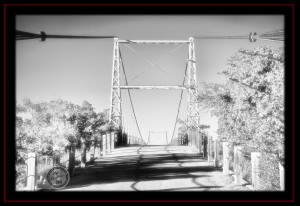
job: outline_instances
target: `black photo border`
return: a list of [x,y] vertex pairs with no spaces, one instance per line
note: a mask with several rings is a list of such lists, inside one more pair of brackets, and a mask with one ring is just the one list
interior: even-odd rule
[[[130,4],[132,5],[124,4],[4,4],[4,48],[4,67],[3,71],[4,77],[3,81],[4,89],[4,134],[3,138],[4,176],[3,175],[4,202],[75,202],[200,202],[278,202],[295,202],[295,89],[295,4]],[[15,134],[15,105],[16,99],[15,95],[16,91],[15,66],[15,28],[16,22],[15,15],[21,15],[31,14],[43,15],[47,14],[54,15],[64,14],[68,15],[125,14],[151,14],[155,15],[160,14],[166,14],[187,15],[191,14],[200,15],[233,15],[237,14],[254,15],[272,15],[276,14],[285,16],[285,33],[286,37],[285,46],[285,53],[286,57],[285,68],[285,96],[286,110],[285,116],[286,136],[285,140],[286,158],[286,190],[282,192],[171,192],[60,192],[15,192],[15,185],[15,166],[14,162],[15,148],[14,136]]]

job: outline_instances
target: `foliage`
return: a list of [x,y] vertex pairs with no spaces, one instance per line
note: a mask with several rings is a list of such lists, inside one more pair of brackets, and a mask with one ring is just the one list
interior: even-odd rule
[[[204,89],[198,99],[203,108],[210,109],[213,115],[218,116],[218,134],[220,139],[228,141],[235,144],[241,144],[256,149],[256,151],[275,154],[279,160],[284,161],[284,91],[283,53],[279,51],[274,51],[267,47],[259,47],[254,50],[246,53],[242,50],[234,55],[228,62],[229,67],[222,73],[228,77],[228,81],[224,84],[208,83],[203,83]],[[275,60],[280,58],[280,61]]]
[[272,190],[280,190],[280,182],[279,171],[278,162],[276,156],[269,155],[265,155],[260,158],[259,166],[260,168],[260,179],[259,190],[263,190],[267,191]]
[[52,152],[55,146],[61,151],[65,151],[69,150],[71,146],[76,146],[77,149],[83,148],[84,156],[87,149],[89,149],[91,145],[99,146],[99,135],[103,134],[111,129],[108,125],[108,121],[105,114],[101,112],[97,114],[91,104],[86,101],[84,101],[82,105],[78,105],[59,99],[46,102],[33,102],[26,97],[22,102],[17,104],[16,109],[16,159],[17,181],[24,176],[27,154],[29,152],[37,152],[41,154]]
[[[177,135],[177,142],[178,140],[178,139],[183,138],[184,140],[184,144],[187,144],[187,141],[188,139],[191,140],[191,138],[194,138],[198,136],[199,135],[192,135],[190,136],[192,137],[188,138],[188,129],[190,129],[190,132],[194,134],[197,134],[198,132],[197,128],[192,127],[188,128],[187,121],[185,120],[178,119],[177,121],[179,125]],[[204,136],[206,135],[206,134],[205,130],[211,127],[208,125],[200,125],[200,134]],[[195,141],[194,139],[192,140]]]
[[[233,145],[243,145],[248,152],[254,151],[263,153],[265,156],[274,158],[279,161],[284,165],[284,55],[281,50],[275,51],[268,47],[258,47],[252,51],[241,50],[232,56],[228,61],[228,68],[221,73],[229,79],[225,84],[209,83],[203,83],[203,89],[199,95],[198,99],[202,108],[211,111],[211,114],[218,117],[218,128],[217,133],[221,141],[227,141]],[[269,175],[275,171],[269,171],[270,167],[263,171],[268,171]]]

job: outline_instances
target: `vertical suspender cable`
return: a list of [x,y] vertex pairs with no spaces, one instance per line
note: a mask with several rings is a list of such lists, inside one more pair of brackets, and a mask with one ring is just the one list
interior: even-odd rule
[[[127,89],[131,105],[133,112],[133,113],[136,123],[138,131],[139,134],[141,139],[143,139],[141,134],[139,126],[137,120],[135,112],[132,101],[131,94],[129,90],[130,89]],[[120,58],[122,64],[122,68],[124,75],[126,84],[128,87],[128,83],[126,74],[124,66],[122,57],[120,48],[119,50]]]
[[[180,108],[182,100],[183,93],[183,89],[181,92],[179,104],[177,112],[177,114],[174,127],[171,140],[172,141],[174,137],[175,132],[178,119]],[[185,71],[184,75],[183,84],[184,86],[187,71],[188,65],[188,60],[186,63]]]

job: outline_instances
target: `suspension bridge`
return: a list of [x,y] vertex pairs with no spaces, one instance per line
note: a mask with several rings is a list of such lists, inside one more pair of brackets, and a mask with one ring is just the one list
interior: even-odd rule
[[[103,138],[103,154],[85,168],[80,169],[80,174],[73,177],[68,186],[61,191],[89,190],[104,191],[138,191],[157,190],[161,191],[226,190],[245,190],[243,188],[232,185],[228,178],[221,175],[220,170],[210,158],[209,150],[212,146],[201,127],[199,105],[197,100],[198,92],[197,75],[195,53],[195,40],[200,39],[245,39],[251,42],[262,41],[284,42],[284,31],[282,29],[260,34],[253,32],[247,35],[235,36],[201,36],[191,37],[187,40],[123,40],[113,36],[83,36],[49,35],[44,32],[37,34],[21,31],[16,31],[16,40],[40,39],[42,42],[49,38],[84,39],[95,38],[113,38],[113,59],[111,81],[111,90],[109,114],[109,121],[119,132]],[[180,92],[176,116],[170,140],[166,131],[153,131],[149,128],[148,138],[143,137],[139,124],[143,120],[138,119],[131,92],[133,90],[179,90]],[[175,85],[130,85],[129,83],[143,75],[148,71],[155,68],[168,75],[166,71],[158,65],[185,45],[188,47],[185,65],[182,76],[181,84]],[[175,45],[174,49],[163,56],[154,63],[134,49],[133,45]],[[122,47],[126,48],[138,57],[147,62],[150,66],[130,79],[127,76],[128,69],[124,67],[126,60],[123,54]],[[165,145],[153,145],[151,139],[155,136],[165,139]],[[117,148],[115,142],[121,142]]]

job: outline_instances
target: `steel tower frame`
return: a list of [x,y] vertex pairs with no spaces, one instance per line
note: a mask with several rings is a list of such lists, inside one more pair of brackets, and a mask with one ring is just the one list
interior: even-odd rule
[[[112,73],[111,89],[110,106],[110,111],[109,120],[117,129],[122,129],[121,93],[121,89],[180,89],[186,89],[188,93],[187,97],[187,101],[188,105],[187,112],[188,137],[190,138],[191,128],[195,128],[200,135],[200,122],[199,105],[197,101],[198,92],[195,53],[194,38],[190,37],[188,41],[176,40],[119,40],[119,38],[114,38],[113,60]],[[119,48],[119,44],[189,44],[188,61],[187,75],[188,77],[187,85],[169,86],[135,86],[121,85],[120,78],[120,63]]]

